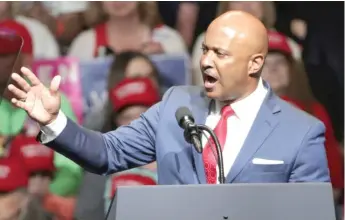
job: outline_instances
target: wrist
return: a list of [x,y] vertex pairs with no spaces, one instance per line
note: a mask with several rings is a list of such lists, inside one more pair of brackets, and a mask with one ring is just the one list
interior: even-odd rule
[[57,113],[53,114],[50,120],[47,121],[44,126],[50,125],[56,121],[58,117],[59,113],[58,111]]
[[56,118],[55,117],[50,120],[50,123],[47,124],[43,126],[40,126],[40,129],[42,133],[41,140],[42,143],[46,143],[50,142],[46,140],[52,140],[59,136],[61,133],[65,128],[67,124],[67,118],[61,110],[60,110]]

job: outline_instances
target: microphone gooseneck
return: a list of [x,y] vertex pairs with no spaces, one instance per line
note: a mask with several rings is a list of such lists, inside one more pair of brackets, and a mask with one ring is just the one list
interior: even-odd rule
[[225,182],[223,157],[221,147],[219,141],[217,137],[214,133],[212,129],[205,125],[196,125],[194,122],[194,118],[192,115],[191,111],[186,107],[181,107],[176,111],[175,116],[177,121],[179,125],[183,130],[184,128],[184,134],[185,140],[189,143],[193,144],[195,148],[198,153],[202,153],[203,148],[202,147],[200,135],[202,130],[208,133],[209,133],[214,142],[216,146],[217,156],[217,161],[219,173],[219,182],[220,184],[224,184]]
[[209,126],[203,125],[197,125],[200,130],[208,132],[213,140],[216,146],[217,156],[217,162],[219,170],[219,182],[220,184],[224,184],[225,182],[224,167],[223,156],[221,148],[221,146],[217,137],[213,131],[213,130],[208,127]]

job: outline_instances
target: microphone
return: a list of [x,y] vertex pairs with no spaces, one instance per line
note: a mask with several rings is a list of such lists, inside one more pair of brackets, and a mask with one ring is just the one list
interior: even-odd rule
[[177,121],[180,127],[184,129],[184,135],[187,142],[193,144],[198,153],[202,153],[203,148],[202,147],[200,137],[201,131],[209,133],[215,144],[216,149],[217,153],[217,159],[219,175],[219,180],[220,184],[225,184],[224,167],[223,156],[220,144],[218,139],[212,129],[205,125],[197,125],[194,123],[194,119],[191,112],[190,111],[187,107],[181,107],[176,111],[175,116]]
[[183,130],[184,128],[184,134],[185,140],[189,143],[193,144],[198,153],[202,153],[202,146],[200,138],[200,134],[199,134],[197,125],[194,122],[194,117],[193,117],[191,112],[190,111],[187,107],[181,107],[176,111],[175,116],[177,121],[179,125]]

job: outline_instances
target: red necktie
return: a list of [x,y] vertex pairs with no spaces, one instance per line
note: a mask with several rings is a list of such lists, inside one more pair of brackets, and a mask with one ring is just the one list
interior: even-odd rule
[[[217,164],[217,154],[216,147],[211,137],[210,137],[203,150],[203,157],[206,179],[207,183],[210,184],[216,184],[217,182],[217,174],[216,170]],[[222,150],[223,150],[225,144],[227,131],[227,119],[234,114],[234,112],[232,108],[228,105],[222,108],[221,113],[221,118],[218,123],[214,130],[215,135],[218,137]]]

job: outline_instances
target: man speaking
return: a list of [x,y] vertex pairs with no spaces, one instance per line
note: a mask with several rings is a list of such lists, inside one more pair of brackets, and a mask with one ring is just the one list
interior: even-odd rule
[[199,153],[184,139],[184,131],[179,126],[175,118],[175,111],[184,106],[191,110],[197,124],[205,124],[213,129],[222,145],[226,183],[283,182],[329,182],[329,177],[324,145],[324,126],[321,122],[278,98],[261,78],[260,73],[266,57],[268,42],[267,31],[261,22],[247,13],[235,11],[224,14],[214,20],[208,27],[203,45],[203,55],[200,62],[204,80],[204,88],[189,86],[177,86],[168,90],[161,101],[128,126],[124,126],[105,134],[84,129],[71,121],[60,110],[60,99],[58,92],[60,77],[54,77],[48,90],[28,68],[22,68],[22,73],[30,80],[31,86],[20,76],[14,73],[12,77],[20,86],[9,85],[8,89],[15,95],[12,101],[14,105],[27,111],[28,115],[40,124],[41,130],[38,138],[46,145],[73,160],[89,171],[100,174],[110,174],[157,161],[159,184],[217,184],[217,164],[213,154],[214,145],[205,138],[202,139],[203,153]]

